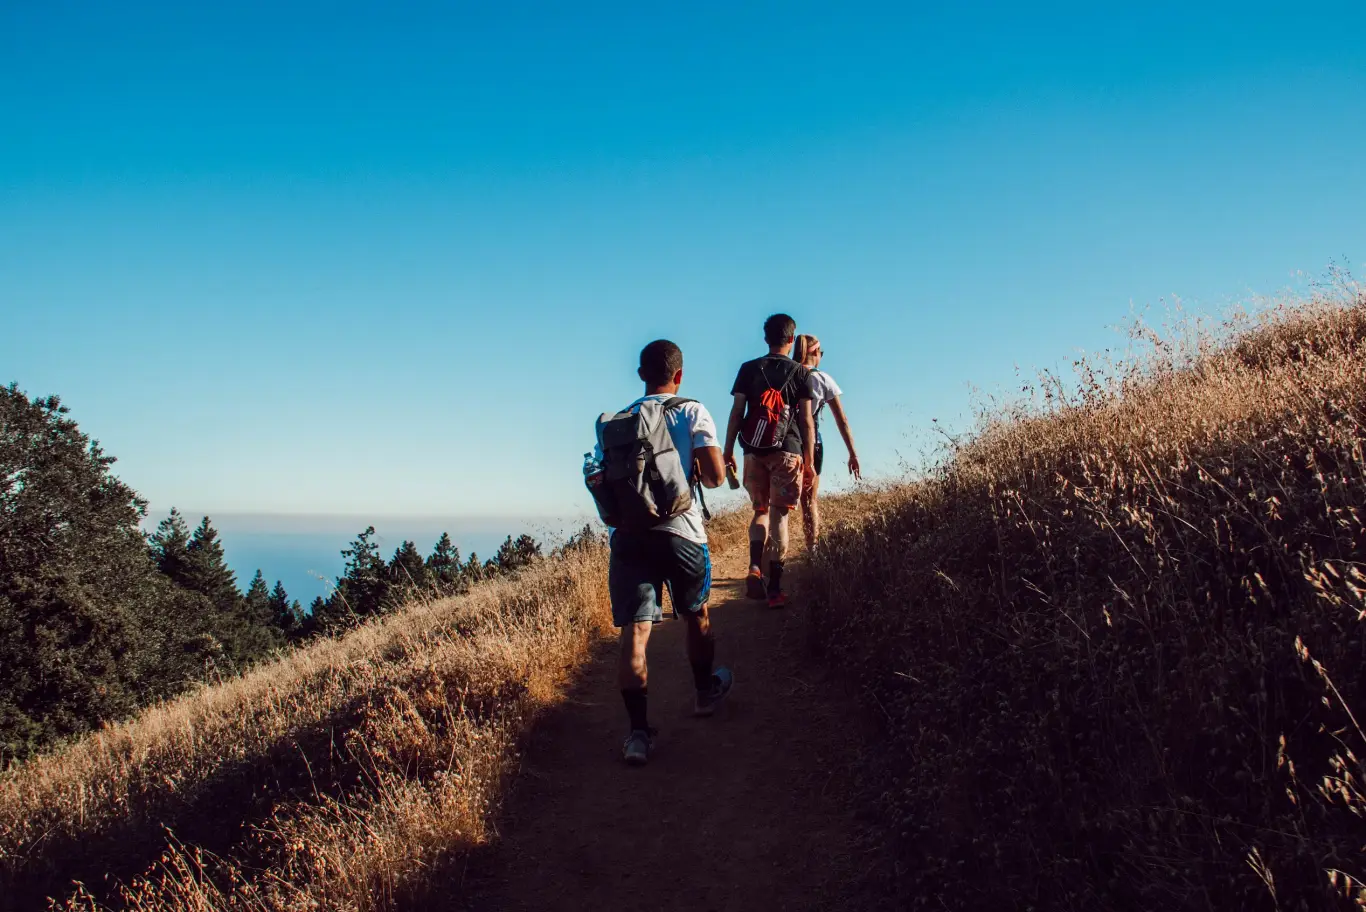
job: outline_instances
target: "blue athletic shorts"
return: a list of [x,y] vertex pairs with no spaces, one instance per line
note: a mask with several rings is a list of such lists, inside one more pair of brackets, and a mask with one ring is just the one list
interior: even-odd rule
[[711,565],[708,547],[664,531],[629,532],[618,530],[613,533],[610,546],[609,589],[614,625],[619,627],[638,622],[658,622],[662,620],[661,590],[667,584],[674,608],[680,614],[698,614],[707,603],[711,584]]

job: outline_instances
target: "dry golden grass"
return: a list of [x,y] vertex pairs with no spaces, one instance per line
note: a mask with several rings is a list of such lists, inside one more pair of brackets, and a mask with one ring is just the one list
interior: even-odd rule
[[[820,501],[822,522],[828,526],[836,526],[856,520],[898,499],[904,486],[898,484],[862,482],[854,492],[822,496]],[[748,532],[753,514],[747,505],[716,514],[706,525],[710,548],[714,556],[728,555],[732,553],[747,554]],[[790,553],[794,557],[805,553],[805,543],[802,529],[800,509],[795,509],[789,514]]]
[[1082,363],[1079,390],[1045,379],[1041,401],[1001,411],[927,478],[888,493],[885,501],[832,526],[804,576],[817,643],[853,670],[886,737],[864,772],[882,787],[886,888],[910,908],[1169,909],[1305,909],[1366,907],[1366,803],[1361,792],[1366,688],[1366,298],[1350,285],[1332,296],[1176,342],[1160,340],[1143,363],[1100,370]]
[[17,907],[39,907],[48,895],[72,909],[384,909],[419,898],[442,881],[460,856],[482,842],[520,736],[536,711],[554,699],[569,674],[581,665],[608,623],[605,549],[592,545],[544,562],[517,579],[486,583],[466,596],[408,607],[335,640],[320,642],[242,677],[166,703],[60,751],[31,761],[0,778],[0,894]]
[[[1366,908],[1366,796],[1362,794],[1366,681],[1366,300],[1353,291],[1176,345],[1158,338],[1147,361],[1104,371],[1082,363],[1077,391],[1046,380],[1034,406],[1002,409],[935,471],[916,483],[823,500],[828,533],[802,573],[801,592],[812,600],[812,641],[850,670],[885,729],[859,776],[882,787],[884,884],[898,907],[1086,909]],[[606,626],[606,551],[592,546],[457,599],[415,606],[246,675],[156,708],[0,777],[0,906],[40,907],[48,895],[62,908],[260,910],[421,908],[457,888],[462,858],[483,842],[527,724],[585,660]],[[717,552],[744,547],[747,514],[718,516],[710,531]]]

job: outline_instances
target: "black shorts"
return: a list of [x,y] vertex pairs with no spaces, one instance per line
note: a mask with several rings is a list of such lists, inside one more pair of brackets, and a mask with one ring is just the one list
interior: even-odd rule
[[814,471],[817,476],[821,475],[823,464],[823,442],[818,438],[814,448]]
[[613,533],[610,546],[609,589],[614,626],[621,627],[638,622],[658,622],[662,620],[661,591],[666,584],[676,613],[698,614],[707,603],[711,584],[711,565],[708,547],[664,531],[629,532],[618,530]]

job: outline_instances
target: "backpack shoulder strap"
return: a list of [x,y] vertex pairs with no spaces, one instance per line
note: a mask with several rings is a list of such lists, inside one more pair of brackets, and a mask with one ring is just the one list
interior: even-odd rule
[[[702,486],[699,479],[693,476],[691,472],[691,467],[684,467],[688,475],[688,483],[689,487],[700,506],[704,521],[710,521],[712,517],[706,504]],[[698,401],[690,398],[674,396],[662,403],[661,413],[666,413],[671,410]]]

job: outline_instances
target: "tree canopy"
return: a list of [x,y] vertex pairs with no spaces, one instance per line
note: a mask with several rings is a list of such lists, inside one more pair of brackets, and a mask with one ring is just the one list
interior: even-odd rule
[[315,598],[307,611],[277,581],[272,589],[259,568],[242,593],[209,516],[192,528],[176,508],[149,535],[142,532],[147,503],[110,471],[116,460],[80,431],[57,396],[30,398],[14,384],[0,388],[0,768],[62,738],[78,735],[207,677],[238,673],[292,642],[345,629],[350,623],[394,609],[406,600],[456,595],[477,581],[524,568],[542,558],[541,545],[530,536],[508,537],[493,559],[482,564],[474,553],[462,564],[459,550],[444,532],[426,558],[412,541],[404,541],[387,562],[381,557],[374,527],[366,527],[343,552],[345,568],[330,596]]

